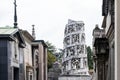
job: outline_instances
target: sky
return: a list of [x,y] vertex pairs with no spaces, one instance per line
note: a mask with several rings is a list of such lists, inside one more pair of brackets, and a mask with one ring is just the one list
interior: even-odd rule
[[[49,41],[51,43],[58,48],[63,48],[63,42],[65,25],[68,23],[68,19],[71,19],[77,21],[83,21],[85,25],[86,43],[87,46],[91,46],[92,48],[92,32],[95,27],[96,23],[97,25],[98,23],[99,27],[101,26],[103,17],[102,16],[102,0],[16,0],[17,4],[17,10],[18,26],[20,29],[27,30],[31,35],[32,31],[32,26],[34,23],[35,27],[36,39],[39,40]],[[0,17],[1,15],[0,22],[0,27],[10,26],[13,27],[14,19],[14,3],[13,5],[14,0],[0,0]]]

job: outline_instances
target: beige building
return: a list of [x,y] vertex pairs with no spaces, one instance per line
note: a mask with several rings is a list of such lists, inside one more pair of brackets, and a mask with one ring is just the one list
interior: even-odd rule
[[35,40],[35,34],[33,30],[32,36],[29,32],[28,32],[24,30],[22,30],[22,32],[26,45],[26,47],[24,49],[24,60],[25,76],[25,80],[47,80],[47,46],[44,41],[45,40]]
[[120,0],[115,0],[115,80],[120,80]]
[[36,40],[32,42],[32,57],[33,65],[34,75],[34,79],[32,80],[47,80],[47,46],[43,40]]
[[24,70],[25,76],[25,80],[34,80],[33,77],[33,71],[32,58],[32,48],[31,44],[34,39],[27,31],[23,30],[21,30],[22,33],[25,41],[26,47],[24,49],[24,66],[25,72]]

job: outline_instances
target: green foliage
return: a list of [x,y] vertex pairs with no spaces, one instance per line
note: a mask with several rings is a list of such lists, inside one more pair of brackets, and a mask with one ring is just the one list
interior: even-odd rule
[[89,69],[93,69],[93,56],[92,58],[93,54],[92,51],[89,45],[87,48],[87,50],[88,62]]
[[52,53],[53,54],[55,54],[56,50],[56,47],[53,45],[51,45],[53,44],[47,41],[46,43],[48,47],[48,51]]
[[48,69],[51,68],[52,68],[52,64],[56,61],[56,58],[52,53],[48,51]]
[[51,69],[53,64],[56,60],[56,56],[54,55],[56,51],[56,47],[47,41],[46,43],[48,47],[48,51],[47,49],[48,53],[48,59],[47,57],[48,60],[48,64],[47,62],[48,66],[48,70],[50,67]]

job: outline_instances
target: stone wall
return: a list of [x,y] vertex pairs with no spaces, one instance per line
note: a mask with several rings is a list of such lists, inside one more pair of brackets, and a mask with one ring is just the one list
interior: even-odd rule
[[82,75],[62,75],[64,76],[60,76],[58,80],[91,80],[91,76],[85,75],[80,76]]

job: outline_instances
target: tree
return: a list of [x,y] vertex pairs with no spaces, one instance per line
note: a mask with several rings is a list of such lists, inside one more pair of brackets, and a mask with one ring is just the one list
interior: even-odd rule
[[53,45],[51,45],[53,44],[47,41],[46,43],[48,47],[48,51],[52,53],[53,54],[55,54],[56,50],[56,47]]
[[47,53],[48,51],[48,58],[47,56],[48,60],[48,64],[47,62],[48,66],[48,70],[50,68],[52,68],[52,64],[56,61],[56,56],[54,55],[56,51],[56,47],[53,45],[51,44],[53,43],[49,43],[48,40],[46,43],[48,47]]
[[88,61],[88,63],[89,69],[93,69],[93,53],[89,45],[87,48]]
[[48,64],[47,62],[48,66],[48,69],[52,68],[52,64],[56,61],[56,57],[50,52],[48,50]]
[[55,55],[57,59],[57,61],[61,63],[62,61],[63,53],[63,49],[58,49],[56,53],[55,54]]

